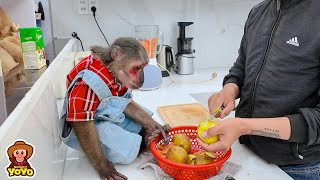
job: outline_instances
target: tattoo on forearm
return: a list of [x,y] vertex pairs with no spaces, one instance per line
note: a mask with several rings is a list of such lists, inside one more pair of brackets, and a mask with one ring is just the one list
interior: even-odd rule
[[250,132],[254,135],[264,136],[267,137],[276,138],[280,139],[282,137],[279,134],[279,130],[277,129],[264,128],[264,130],[253,130]]

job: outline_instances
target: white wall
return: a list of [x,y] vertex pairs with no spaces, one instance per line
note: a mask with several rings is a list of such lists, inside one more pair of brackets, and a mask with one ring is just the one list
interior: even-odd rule
[[5,10],[10,17],[12,21],[20,25],[20,27],[36,27],[35,17],[34,4],[33,0],[0,0],[0,6],[3,6]]
[[[244,23],[251,8],[262,0],[133,0],[113,0],[99,0],[100,4],[99,8],[101,13],[97,15],[97,19],[100,24],[110,43],[119,36],[134,36],[134,29],[133,25],[142,24],[158,24],[165,35],[165,44],[173,46],[177,51],[178,21],[192,21],[195,23],[186,29],[186,36],[194,37],[193,43],[193,47],[196,51],[195,66],[199,68],[208,67],[222,67],[231,66],[237,57],[237,52],[243,32]],[[55,0],[51,2],[54,38],[70,38],[73,31],[76,31],[84,43],[85,49],[94,44],[101,45],[106,45],[106,44],[91,15],[78,15],[76,9],[75,3],[77,0]]]

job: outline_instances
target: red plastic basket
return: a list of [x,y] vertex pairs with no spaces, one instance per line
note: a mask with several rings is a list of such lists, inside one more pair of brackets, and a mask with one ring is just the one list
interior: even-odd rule
[[[209,164],[201,165],[191,165],[178,163],[168,160],[161,155],[157,150],[157,146],[164,143],[162,136],[159,136],[153,140],[150,144],[150,150],[156,159],[159,165],[163,170],[165,172],[169,175],[175,179],[180,180],[200,180],[207,179],[217,174],[223,165],[225,161],[227,161],[231,155],[231,149],[226,152],[217,152],[213,153],[218,157],[215,161]],[[192,152],[204,151],[202,147],[198,144],[196,140],[197,136],[197,126],[181,126],[177,127],[173,127],[169,133],[171,142],[174,134],[184,133],[184,134],[188,135],[191,141],[192,145],[191,153]]]

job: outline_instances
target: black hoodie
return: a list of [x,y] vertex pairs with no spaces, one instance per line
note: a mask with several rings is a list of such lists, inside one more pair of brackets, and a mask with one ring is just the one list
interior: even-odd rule
[[224,85],[228,83],[236,83],[240,89],[240,100],[239,104],[236,108],[236,117],[255,118],[283,117],[285,116],[289,118],[291,126],[291,136],[288,141],[258,136],[244,136],[240,137],[240,142],[245,144],[260,156],[268,162],[280,165],[302,164],[320,161],[320,49],[320,0],[265,0],[252,9],[245,24],[245,29],[240,48],[238,58],[223,81]]

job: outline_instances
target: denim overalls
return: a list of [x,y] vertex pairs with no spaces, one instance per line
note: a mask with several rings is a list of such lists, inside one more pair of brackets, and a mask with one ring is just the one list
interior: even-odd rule
[[[113,163],[128,164],[132,162],[138,155],[142,138],[139,134],[142,128],[142,126],[124,115],[124,110],[131,100],[131,93],[129,90],[121,97],[113,96],[105,82],[95,73],[85,68],[84,70],[80,71],[68,87],[61,115],[60,122],[61,137],[63,142],[70,147],[82,151],[81,147],[73,130],[66,122],[66,109],[68,102],[67,93],[73,88],[77,81],[80,78],[93,90],[99,99],[100,103],[95,113],[94,120],[95,125],[100,138],[101,145],[103,152],[107,159]],[[152,115],[151,112],[143,108],[148,114]]]

